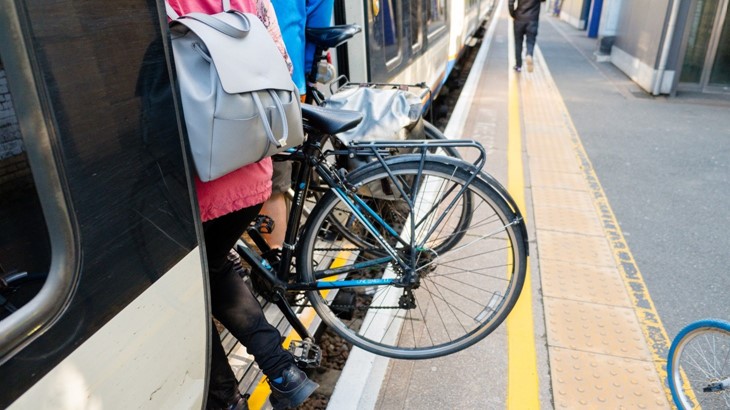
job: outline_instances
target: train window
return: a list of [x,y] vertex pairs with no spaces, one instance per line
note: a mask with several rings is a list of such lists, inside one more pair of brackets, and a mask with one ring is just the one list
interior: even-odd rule
[[8,87],[8,81],[1,55],[0,57],[0,215],[0,232],[2,232],[2,245],[0,245],[0,320],[4,319],[24,305],[36,295],[44,283],[50,264],[50,251],[48,235],[38,196],[19,128],[18,119]]
[[433,34],[444,29],[446,25],[446,0],[429,0],[428,5],[428,20],[427,22],[429,35]]
[[0,241],[0,305],[0,364],[45,331],[63,311],[74,289],[78,273],[76,266],[78,262],[72,225],[60,174],[42,104],[43,99],[25,43],[21,18],[13,2],[5,1],[0,16]]
[[399,0],[383,0],[381,13],[382,29],[382,43],[385,53],[386,61],[390,64],[401,56],[401,22],[400,13],[398,5]]
[[412,50],[416,51],[421,48],[423,42],[422,33],[422,1],[409,1],[410,15],[409,28],[410,42]]

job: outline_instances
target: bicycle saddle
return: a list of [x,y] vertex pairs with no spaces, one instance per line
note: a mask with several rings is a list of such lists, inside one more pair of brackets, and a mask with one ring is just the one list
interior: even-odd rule
[[325,134],[332,135],[347,131],[355,127],[362,121],[363,117],[359,112],[346,110],[332,109],[314,106],[306,104],[302,104],[302,116],[305,123]]
[[341,25],[322,28],[305,28],[306,40],[324,49],[327,49],[341,45],[356,34],[360,32],[362,29],[358,24],[352,24],[348,25]]

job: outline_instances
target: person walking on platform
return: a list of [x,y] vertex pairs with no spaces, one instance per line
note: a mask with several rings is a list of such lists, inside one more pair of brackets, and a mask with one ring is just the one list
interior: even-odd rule
[[514,19],[513,25],[515,41],[515,63],[514,70],[518,72],[522,71],[522,60],[523,42],[526,42],[526,55],[525,60],[528,72],[532,72],[534,66],[533,53],[538,31],[539,18],[541,3],[545,0],[509,0],[508,7],[510,16]]

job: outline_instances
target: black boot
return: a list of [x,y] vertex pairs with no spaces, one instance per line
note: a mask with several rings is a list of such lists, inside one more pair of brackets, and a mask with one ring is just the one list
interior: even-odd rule
[[320,385],[307,378],[306,374],[295,365],[293,364],[283,371],[281,377],[276,379],[281,381],[268,380],[271,388],[270,402],[275,410],[293,408],[304,402]]

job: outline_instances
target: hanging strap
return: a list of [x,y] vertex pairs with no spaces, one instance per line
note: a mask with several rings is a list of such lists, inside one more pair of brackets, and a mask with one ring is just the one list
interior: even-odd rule
[[176,20],[180,18],[179,14],[174,10],[167,0],[165,2],[166,12],[168,17],[172,20]]

